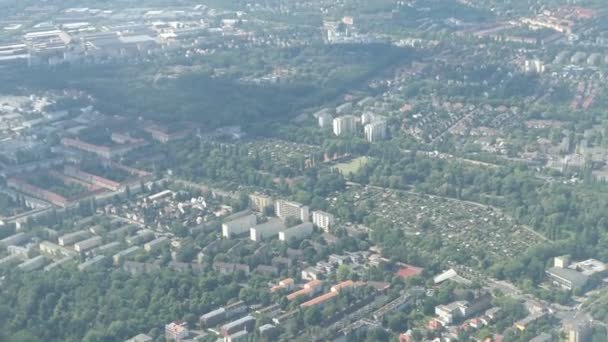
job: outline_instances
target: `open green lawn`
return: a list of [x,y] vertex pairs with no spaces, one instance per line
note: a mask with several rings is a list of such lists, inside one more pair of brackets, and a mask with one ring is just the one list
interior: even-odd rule
[[348,162],[338,164],[333,167],[333,169],[338,170],[342,175],[352,174],[356,173],[360,168],[367,164],[370,160],[370,158],[365,156],[363,156],[351,160]]

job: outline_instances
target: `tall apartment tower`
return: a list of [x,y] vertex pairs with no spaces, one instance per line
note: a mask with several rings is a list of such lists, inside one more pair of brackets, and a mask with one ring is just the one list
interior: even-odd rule
[[287,219],[288,217],[292,217],[297,218],[304,222],[310,221],[309,207],[296,202],[294,202],[283,200],[276,200],[275,203],[275,212],[276,216],[282,219]]
[[333,120],[333,132],[336,136],[340,136],[353,133],[356,131],[356,117],[351,115],[346,115],[338,117]]
[[373,122],[366,125],[364,129],[365,136],[367,141],[372,142],[378,141],[386,139],[387,129],[386,121],[382,120],[378,120]]
[[326,232],[329,232],[330,227],[334,225],[335,221],[335,217],[331,214],[326,212],[320,211],[313,211],[312,216],[313,220],[313,224],[322,229]]

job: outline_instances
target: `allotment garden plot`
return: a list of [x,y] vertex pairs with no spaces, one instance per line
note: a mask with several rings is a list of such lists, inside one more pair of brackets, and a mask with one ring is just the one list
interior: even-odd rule
[[251,155],[257,153],[262,159],[266,158],[279,165],[288,167],[299,166],[300,163],[311,163],[315,160],[321,160],[322,156],[322,152],[321,148],[317,146],[297,143],[276,139],[260,139],[250,142],[245,145]]
[[474,203],[401,191],[389,190],[368,187],[351,189],[357,206],[371,199],[374,208],[372,215],[391,223],[393,227],[404,231],[408,248],[421,249],[429,246],[425,242],[432,239],[435,246],[439,246],[439,252],[449,252],[453,254],[474,255],[480,259],[488,257],[495,260],[508,257],[513,257],[523,252],[529,247],[540,242],[540,238],[532,232],[516,224],[512,219],[495,208],[484,206]]

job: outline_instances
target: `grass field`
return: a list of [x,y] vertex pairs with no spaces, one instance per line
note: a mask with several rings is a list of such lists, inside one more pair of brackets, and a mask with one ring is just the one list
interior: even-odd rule
[[338,170],[341,174],[346,175],[356,173],[359,169],[367,164],[370,160],[370,158],[365,156],[363,156],[351,160],[351,161],[345,163],[341,163],[334,166],[333,169]]

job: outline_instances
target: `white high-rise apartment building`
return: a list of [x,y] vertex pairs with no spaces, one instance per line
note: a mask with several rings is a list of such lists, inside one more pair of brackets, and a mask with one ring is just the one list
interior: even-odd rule
[[386,121],[382,120],[378,120],[373,122],[366,125],[364,129],[365,136],[367,141],[372,142],[386,139],[386,134],[387,128]]
[[356,130],[356,117],[352,115],[347,115],[338,117],[333,120],[333,131],[336,136],[340,136],[342,135],[354,133]]

